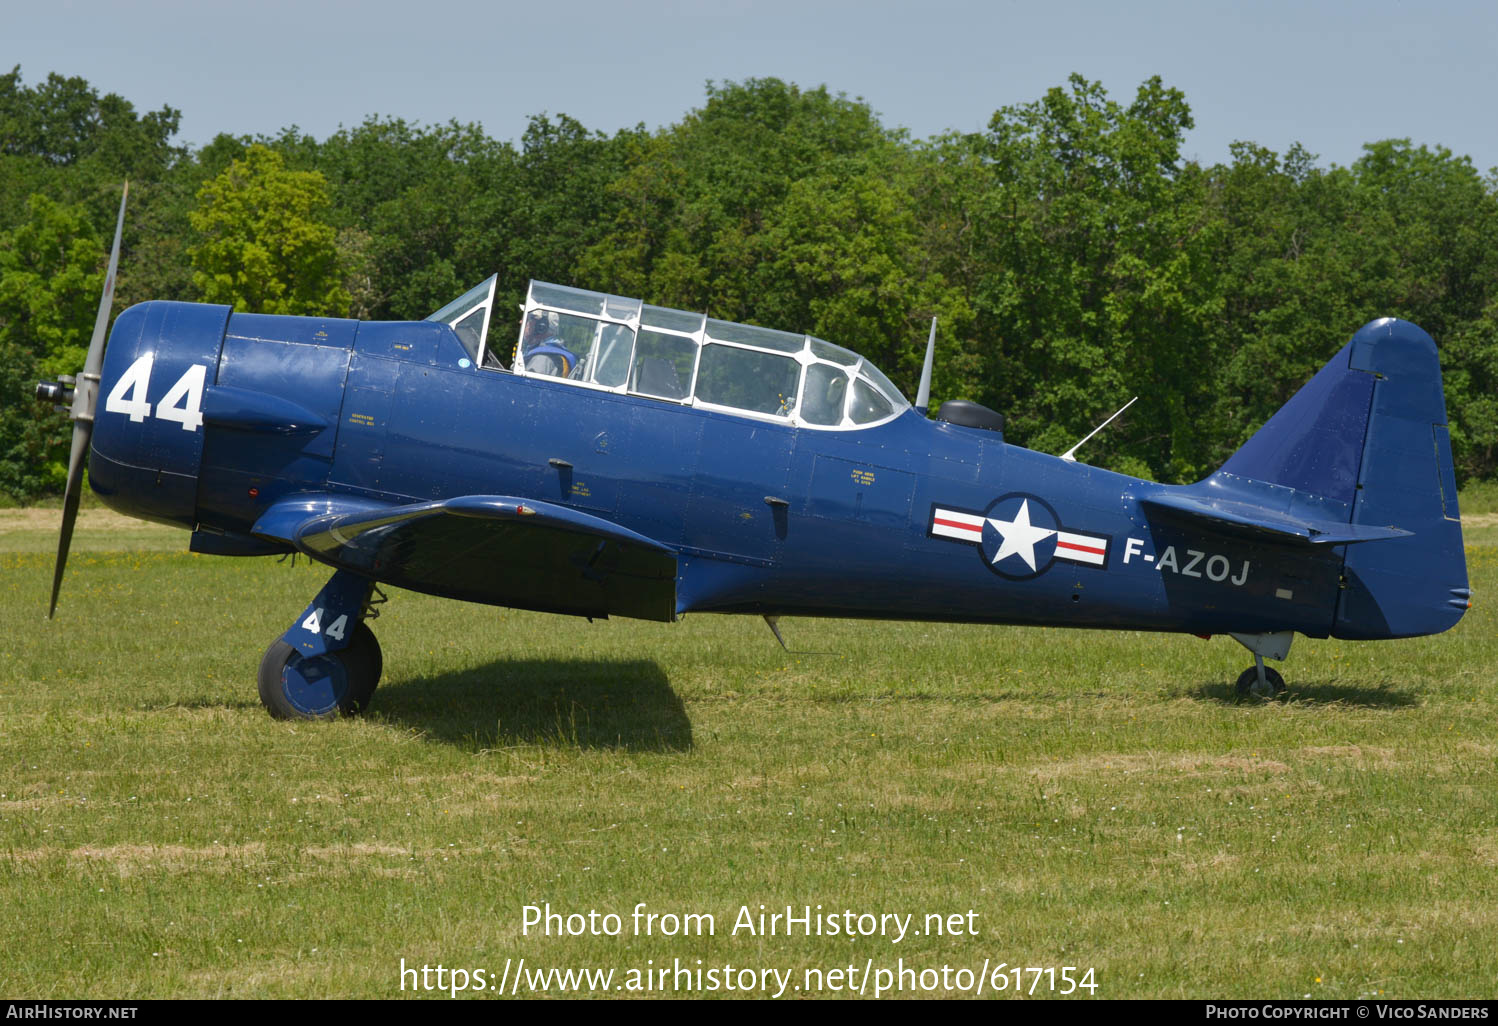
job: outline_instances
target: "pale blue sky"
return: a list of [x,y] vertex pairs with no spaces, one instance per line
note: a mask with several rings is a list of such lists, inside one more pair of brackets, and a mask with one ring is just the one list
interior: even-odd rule
[[4,0],[0,5],[0,66],[21,65],[25,83],[34,84],[51,71],[86,77],[99,90],[119,92],[143,110],[170,104],[183,111],[181,139],[197,146],[221,131],[257,134],[296,124],[320,138],[376,112],[422,122],[476,121],[497,138],[518,139],[529,113],[563,111],[604,132],[641,122],[653,128],[671,123],[704,100],[704,81],[772,76],[862,97],[890,124],[922,137],[947,129],[980,130],[997,107],[1037,98],[1073,71],[1101,80],[1115,98],[1127,101],[1142,80],[1155,73],[1185,92],[1196,118],[1185,153],[1206,162],[1225,160],[1233,139],[1251,139],[1280,151],[1299,140],[1326,163],[1351,163],[1367,140],[1404,136],[1470,155],[1481,170],[1498,164],[1498,4],[1493,0],[1233,3],[1175,0],[1072,2],[833,0],[540,0],[536,3],[460,0],[199,0]]

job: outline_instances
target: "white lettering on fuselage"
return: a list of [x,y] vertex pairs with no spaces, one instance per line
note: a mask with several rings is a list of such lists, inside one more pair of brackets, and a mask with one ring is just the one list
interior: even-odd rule
[[1231,558],[1227,555],[1186,548],[1179,555],[1175,546],[1167,546],[1157,559],[1154,555],[1143,551],[1144,540],[1130,537],[1126,539],[1123,564],[1130,564],[1136,556],[1146,563],[1155,563],[1155,570],[1219,583],[1226,582],[1239,587],[1246,582],[1251,565],[1250,561],[1244,559],[1235,575]]

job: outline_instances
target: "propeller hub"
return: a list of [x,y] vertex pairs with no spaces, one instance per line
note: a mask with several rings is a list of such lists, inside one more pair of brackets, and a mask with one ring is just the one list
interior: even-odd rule
[[35,396],[38,401],[52,403],[65,406],[72,403],[74,391],[71,385],[62,381],[39,381],[35,388]]

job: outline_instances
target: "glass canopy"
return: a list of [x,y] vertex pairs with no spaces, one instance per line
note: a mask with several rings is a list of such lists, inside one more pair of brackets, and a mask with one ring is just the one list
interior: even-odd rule
[[[812,336],[712,319],[702,314],[648,305],[638,300],[536,281],[530,282],[512,369],[518,375],[555,377],[581,387],[606,390],[818,429],[847,429],[884,423],[906,410],[910,404],[884,374],[858,354]],[[429,319],[449,321],[459,332],[482,307],[486,329],[493,284],[486,282]],[[490,351],[481,364],[491,368],[503,365]]]

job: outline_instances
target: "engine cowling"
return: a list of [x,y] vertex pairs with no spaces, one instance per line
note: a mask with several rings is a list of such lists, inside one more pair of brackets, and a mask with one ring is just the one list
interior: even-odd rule
[[89,468],[90,485],[109,507],[131,516],[190,528],[194,527],[198,478],[203,452],[203,397],[215,377],[231,306],[154,301],[135,305],[120,314],[112,330],[101,370]]

